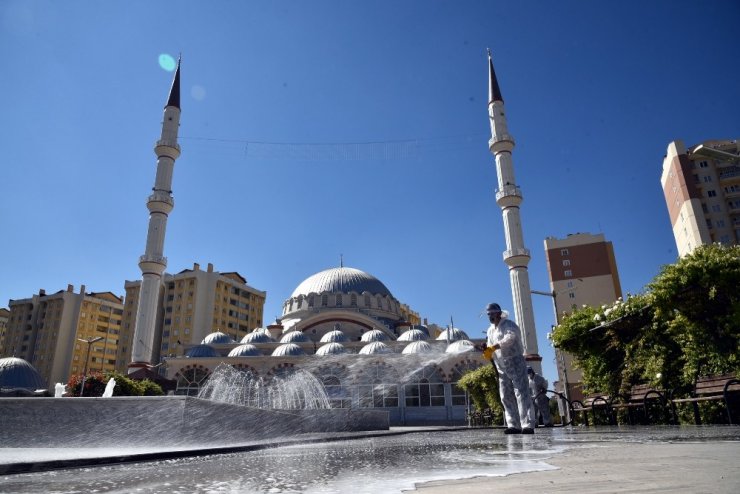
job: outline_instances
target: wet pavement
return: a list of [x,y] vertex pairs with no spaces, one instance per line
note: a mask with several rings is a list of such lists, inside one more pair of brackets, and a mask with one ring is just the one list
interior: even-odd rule
[[[711,445],[720,445],[732,452],[740,452],[740,427],[727,426],[683,427],[615,427],[538,429],[534,436],[507,436],[499,429],[392,429],[389,434],[359,438],[351,434],[344,434],[329,442],[315,442],[332,438],[318,435],[301,444],[249,451],[52,471],[0,477],[0,492],[114,493],[119,492],[163,493],[168,492],[208,493],[223,492],[390,493],[413,489],[415,485],[440,486],[448,492],[493,492],[508,479],[494,478],[528,472],[544,472],[536,475],[558,479],[558,462],[569,457],[584,457],[586,462],[597,461],[599,468],[609,472],[609,463],[602,458],[605,451],[617,451],[628,459],[631,451],[653,451],[645,447],[680,448],[682,457]],[[56,450],[0,450],[0,463],[9,462],[14,458],[52,458]],[[84,451],[88,455],[123,454],[117,449]],[[461,484],[459,479],[470,479],[475,477],[490,477],[485,483]],[[730,477],[723,485],[733,486],[738,480],[737,474],[729,473]],[[737,455],[728,459],[731,465],[735,464]],[[66,455],[84,454],[67,450]]]

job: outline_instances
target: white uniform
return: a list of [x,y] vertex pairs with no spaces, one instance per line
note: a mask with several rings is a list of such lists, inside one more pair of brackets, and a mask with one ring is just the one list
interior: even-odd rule
[[499,344],[500,348],[493,353],[493,360],[499,375],[499,388],[501,400],[504,408],[507,427],[516,429],[529,428],[534,428],[534,424],[529,384],[526,371],[526,362],[523,355],[523,348],[520,328],[511,320],[502,318],[497,325],[491,324],[487,332],[487,340],[488,346]]
[[[542,416],[543,424],[547,426],[552,423],[549,407],[549,400],[545,392],[548,386],[548,381],[542,376],[536,374],[529,374],[529,383],[531,391],[532,400],[537,416]],[[535,423],[539,423],[536,417],[535,418]]]

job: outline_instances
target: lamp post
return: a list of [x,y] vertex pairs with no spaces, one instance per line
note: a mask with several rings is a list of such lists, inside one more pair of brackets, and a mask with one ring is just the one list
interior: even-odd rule
[[[565,407],[566,421],[569,424],[571,420],[570,413],[570,396],[568,379],[567,374],[567,369],[564,360],[563,353],[557,348],[555,348],[555,353],[563,372],[563,387],[565,398],[568,401]],[[559,325],[559,316],[557,308],[557,292],[554,290],[550,292],[547,292],[535,290],[531,290],[531,293],[539,295],[548,296],[552,298],[555,317],[556,326]]]
[[87,373],[90,350],[92,343],[105,339],[101,336],[97,336],[99,337],[84,339],[78,338],[78,340],[87,344],[87,350],[85,360],[83,375],[80,392],[80,397],[82,397],[84,393],[84,387]]

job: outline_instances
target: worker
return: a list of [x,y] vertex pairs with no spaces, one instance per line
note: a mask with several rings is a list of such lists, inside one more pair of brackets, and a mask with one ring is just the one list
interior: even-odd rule
[[551,427],[553,426],[549,408],[549,400],[546,394],[548,382],[543,376],[537,374],[532,367],[527,367],[527,372],[533,407],[535,414],[534,421],[535,425],[539,423],[540,416],[542,418],[542,422],[545,427]]
[[505,434],[534,434],[534,424],[531,399],[521,334],[520,330],[516,323],[506,317],[498,303],[490,303],[485,309],[491,323],[487,331],[487,350],[492,352],[493,362],[498,372],[499,380],[499,391],[505,414],[506,424]]

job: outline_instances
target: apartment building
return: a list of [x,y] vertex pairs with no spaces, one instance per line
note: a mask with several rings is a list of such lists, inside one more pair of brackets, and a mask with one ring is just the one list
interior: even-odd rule
[[15,356],[23,359],[34,365],[51,390],[56,382],[66,383],[72,374],[83,373],[87,361],[88,372],[98,371],[102,372],[115,370],[119,364],[116,356],[121,327],[121,320],[123,312],[123,298],[109,292],[85,292],[85,286],[81,285],[79,293],[74,292],[74,285],[68,285],[67,289],[51,294],[42,289],[33,297],[9,301],[9,313],[2,352],[3,357]]
[[[174,275],[165,273],[161,287],[156,319],[154,353],[157,361],[161,361],[164,357],[181,355],[183,346],[199,343],[210,333],[221,331],[238,341],[254,328],[264,326],[263,310],[267,293],[251,287],[243,276],[236,272],[217,272],[209,262],[206,270],[200,269],[200,265],[195,263],[192,269],[186,269]],[[130,359],[141,281],[125,281],[125,295],[122,339],[117,359],[128,364]]]
[[717,242],[727,245],[735,245],[740,243],[740,158],[737,140],[711,140],[687,148],[682,141],[676,140],[669,144],[663,162],[661,182],[679,255],[682,257],[692,252],[697,246]]
[[[622,296],[621,287],[612,243],[605,240],[603,234],[576,233],[561,239],[550,237],[544,240],[547,267],[550,279],[550,285],[557,322],[564,313],[570,313],[574,308],[584,306],[599,306],[612,303]],[[558,372],[558,391],[564,391],[566,381],[568,385],[568,394],[571,400],[582,399],[582,372],[574,367],[571,355],[556,349],[556,356]]]

